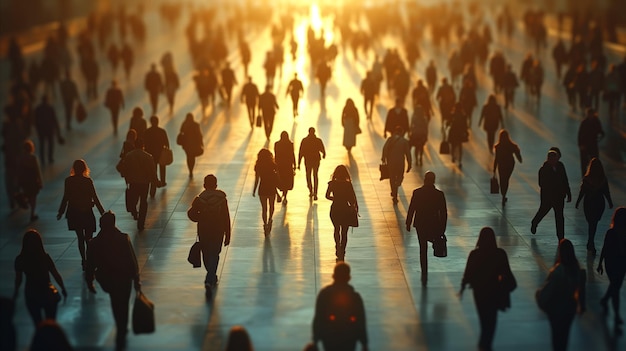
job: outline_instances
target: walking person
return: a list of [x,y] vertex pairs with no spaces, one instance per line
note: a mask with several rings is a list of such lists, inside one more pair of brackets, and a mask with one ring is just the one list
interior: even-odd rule
[[355,105],[352,99],[348,98],[342,112],[342,125],[344,129],[343,138],[343,145],[349,153],[356,144],[356,136],[362,132],[359,126],[359,115],[358,110]]
[[192,113],[187,113],[185,120],[182,124],[180,130],[179,135],[177,138],[177,143],[181,145],[186,155],[186,161],[189,172],[189,178],[193,178],[193,172],[195,165],[196,157],[202,155],[204,150],[203,137],[199,123],[196,122]]
[[309,197],[317,201],[318,183],[318,172],[321,159],[326,157],[326,152],[322,140],[315,135],[315,128],[311,127],[308,130],[308,135],[302,141],[299,148],[298,165],[298,170],[300,168],[303,157],[305,161],[306,179],[309,192]]
[[412,164],[409,142],[403,137],[403,128],[399,126],[396,126],[393,134],[386,141],[383,147],[381,160],[383,164],[387,164],[389,171],[389,180],[392,200],[394,204],[398,204],[398,189],[402,184],[404,178],[405,166],[405,159],[407,164],[406,173],[407,173],[411,170]]
[[394,132],[397,126],[400,126],[402,136],[409,131],[409,120],[408,113],[407,109],[403,107],[403,100],[398,98],[397,98],[395,102],[395,106],[388,111],[386,118],[385,124],[384,137],[386,138],[388,132],[391,136]]
[[585,286],[586,274],[585,270],[581,269],[578,261],[575,255],[573,244],[567,239],[561,239],[559,242],[557,258],[555,265],[551,268],[542,290],[548,290],[544,293],[539,293],[538,296],[545,295],[546,299],[545,303],[539,298],[540,306],[547,315],[551,326],[552,347],[554,351],[566,351],[567,347],[571,325],[576,313],[583,314],[586,308],[586,291]]
[[61,289],[64,299],[67,299],[67,292],[62,278],[49,254],[45,251],[42,238],[39,232],[33,229],[29,229],[24,235],[22,239],[22,247],[20,253],[15,259],[14,264],[16,276],[13,297],[14,302],[17,299],[19,290],[23,279],[23,275],[26,275],[25,291],[25,303],[35,327],[45,319],[56,320],[57,306],[61,298],[56,288],[50,280],[49,274],[53,274],[52,275]]
[[280,108],[277,103],[275,95],[271,93],[271,86],[267,85],[264,93],[259,96],[258,103],[258,107],[262,115],[265,132],[267,138],[269,141],[273,127],[276,110]]
[[503,119],[502,112],[501,108],[497,102],[495,95],[491,94],[488,98],[487,103],[483,106],[480,117],[478,123],[479,128],[481,124],[487,135],[487,140],[489,152],[493,154],[494,148],[494,144],[495,132],[501,127],[503,127]]
[[225,98],[227,106],[230,106],[231,102],[232,90],[234,86],[238,84],[235,74],[234,70],[230,66],[230,65],[227,61],[224,68],[221,71],[222,87],[225,94]]
[[85,271],[86,261],[85,251],[87,243],[92,239],[92,235],[96,230],[96,224],[92,209],[95,204],[101,216],[105,211],[96,193],[93,181],[89,176],[90,170],[84,160],[74,160],[70,174],[65,180],[64,194],[57,215],[57,220],[60,220],[65,213],[69,230],[76,231],[77,240],[79,251],[82,261],[82,270]]
[[120,152],[120,159],[123,159],[128,153],[136,148],[137,134],[137,133],[134,129],[130,129],[127,133],[126,138],[123,143],[122,148]]
[[149,153],[153,158],[159,169],[159,177],[156,183],[152,183],[150,191],[151,197],[155,197],[156,187],[163,187],[167,185],[166,180],[166,165],[160,162],[162,153],[165,148],[170,149],[169,139],[165,130],[165,129],[159,127],[159,120],[157,116],[152,116],[150,119],[151,127],[147,129],[144,134],[144,139],[145,151]]
[[60,82],[60,88],[61,96],[64,108],[66,123],[66,130],[71,130],[71,122],[72,116],[74,112],[74,106],[76,102],[80,102],[80,99],[76,83],[72,79],[70,74],[68,70],[65,75],[65,79]]
[[412,225],[416,230],[420,249],[421,282],[423,287],[427,286],[428,268],[427,254],[428,242],[432,242],[436,237],[445,233],[447,222],[447,207],[444,193],[435,187],[435,183],[436,175],[431,171],[427,171],[424,176],[424,182],[423,186],[414,190],[411,199],[407,214],[406,223],[406,228],[410,233]]
[[412,116],[411,121],[409,135],[409,146],[414,148],[414,156],[416,165],[420,166],[423,165],[423,161],[424,147],[427,141],[428,137],[428,121],[425,115],[424,110],[421,105],[416,105]]
[[212,174],[208,174],[204,179],[204,190],[196,197],[187,213],[190,220],[197,223],[197,233],[199,240],[205,268],[207,272],[204,283],[205,287],[205,295],[207,299],[211,298],[218,281],[217,271],[222,245],[227,246],[230,244],[231,234],[231,227],[229,210],[225,192],[221,190],[217,189],[217,178]]
[[277,167],[279,182],[278,189],[282,191],[282,196],[278,197],[277,201],[287,205],[287,195],[288,191],[293,189],[296,165],[294,149],[294,145],[286,131],[282,131],[281,134],[280,140],[274,144],[275,160]]
[[508,63],[503,79],[503,84],[504,98],[505,102],[504,109],[508,111],[509,107],[514,107],[515,99],[515,92],[518,86],[519,86],[519,82],[517,77],[513,71],[512,66]]
[[473,289],[474,300],[480,323],[480,336],[478,346],[479,350],[491,350],[496,328],[498,310],[504,311],[511,306],[510,293],[518,285],[511,271],[506,251],[497,247],[494,229],[487,227],[482,227],[475,249],[470,252],[466,265],[459,293],[460,298],[467,284]]
[[604,136],[604,132],[596,111],[589,107],[586,112],[586,118],[581,121],[578,132],[578,145],[580,153],[580,164],[583,176],[591,159],[599,157],[599,153],[598,140]]
[[379,85],[374,78],[371,71],[368,71],[365,78],[361,81],[360,91],[363,96],[364,100],[364,111],[368,120],[371,120],[374,108],[375,99],[379,89]]
[[353,227],[358,226],[358,205],[348,168],[344,165],[338,165],[335,169],[331,177],[331,181],[329,182],[325,197],[332,202],[330,213],[330,217],[334,227],[335,253],[338,261],[344,261],[348,238],[348,230],[351,225]]
[[129,130],[133,128],[136,132],[136,140],[144,140],[144,134],[147,128],[147,122],[145,118],[144,119],[144,114],[143,110],[139,107],[135,107],[133,110],[129,125]]
[[515,164],[514,155],[518,162],[522,164],[522,158],[519,146],[511,140],[510,136],[507,130],[502,129],[499,134],[498,141],[494,148],[495,150],[495,155],[493,168],[494,176],[495,177],[496,170],[498,172],[500,192],[502,199],[502,206],[504,206],[508,200],[507,195],[510,180]]
[[323,288],[319,293],[316,300],[315,311],[313,322],[313,345],[315,349],[321,341],[325,351],[355,351],[357,342],[361,343],[363,351],[368,351],[368,341],[364,303],[361,297],[349,283],[351,278],[349,265],[344,262],[339,262],[335,266],[333,274],[333,283]]
[[255,167],[255,181],[252,196],[254,197],[258,188],[258,193],[262,208],[262,216],[264,232],[266,237],[269,235],[273,221],[274,207],[274,203],[276,199],[278,180],[277,166],[274,160],[274,157],[269,149],[264,148],[259,151]]
[[256,115],[255,115],[258,103],[259,96],[259,92],[257,86],[252,82],[252,78],[250,75],[248,78],[248,82],[243,86],[240,100],[241,104],[245,102],[251,129],[254,126]]
[[[612,303],[614,314],[615,327],[624,324],[620,314],[620,291],[626,275],[626,207],[619,207],[614,211],[609,230],[606,233],[597,269],[598,273],[603,274],[605,268],[609,281],[609,285],[606,292],[600,301],[605,313],[608,312],[608,300],[610,299]],[[604,269],[602,266],[604,262]]]
[[179,77],[176,71],[172,68],[168,69],[164,71],[164,85],[163,87],[166,98],[168,102],[169,108],[169,115],[172,116],[175,104],[175,99],[176,93],[180,86]]
[[287,87],[286,94],[285,96],[290,95],[291,97],[293,109],[293,116],[294,118],[298,116],[298,105],[300,97],[304,92],[303,85],[301,81],[297,77],[297,73],[295,73],[293,79],[289,83]]
[[43,186],[41,171],[37,157],[34,153],[35,151],[35,146],[31,140],[25,140],[23,146],[23,150],[17,161],[17,172],[16,172],[19,188],[26,199],[30,208],[30,221],[32,222],[38,219],[36,212],[37,195]]
[[146,74],[144,82],[144,87],[148,93],[153,115],[157,113],[159,95],[163,92],[164,86],[163,81],[160,74],[156,69],[156,64],[152,62],[150,71]]
[[117,129],[119,117],[120,110],[124,108],[124,97],[121,89],[119,88],[116,80],[112,80],[111,87],[107,90],[105,97],[105,106],[110,112],[114,131],[114,135],[117,135]]
[[85,274],[85,280],[90,291],[95,294],[94,278],[98,281],[103,291],[109,294],[116,327],[116,337],[115,342],[116,350],[125,350],[128,330],[129,302],[131,294],[131,286],[133,285],[138,294],[141,290],[140,276],[136,256],[129,235],[120,231],[115,224],[115,214],[107,210],[100,219],[100,231],[97,236],[88,243],[87,258],[87,266]]
[[460,169],[462,167],[463,143],[469,141],[469,134],[466,114],[461,103],[457,101],[452,111],[447,140],[450,144],[450,153],[454,164],[458,159],[458,165]]
[[556,234],[559,241],[564,238],[565,231],[564,228],[564,216],[563,214],[565,197],[567,197],[567,202],[571,202],[571,194],[568,179],[564,165],[559,161],[560,155],[557,151],[552,149],[548,152],[546,160],[540,169],[538,175],[540,190],[540,207],[531,222],[531,233],[535,234],[539,223],[552,208],[554,210],[556,226]]
[[58,121],[54,107],[50,104],[46,95],[42,95],[41,102],[34,110],[35,125],[39,139],[40,160],[44,166],[46,162],[46,147],[47,149],[47,159],[49,163],[54,163],[54,158],[53,156],[54,152],[55,136],[61,145],[64,141],[61,135]]
[[586,172],[583,177],[575,207],[578,209],[580,203],[584,198],[583,205],[585,218],[588,224],[588,232],[587,249],[592,255],[596,255],[595,240],[595,236],[598,223],[602,217],[605,207],[605,198],[608,203],[609,208],[613,208],[613,203],[611,197],[607,178],[602,164],[599,159],[594,157],[590,161]]

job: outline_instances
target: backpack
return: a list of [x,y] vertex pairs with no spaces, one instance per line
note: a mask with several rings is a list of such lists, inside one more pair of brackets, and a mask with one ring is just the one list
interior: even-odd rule
[[188,211],[188,216],[190,220],[194,222],[198,222],[201,220],[209,222],[215,222],[219,217],[220,212],[222,208],[222,201],[209,201],[201,196],[197,196],[194,200],[192,207]]

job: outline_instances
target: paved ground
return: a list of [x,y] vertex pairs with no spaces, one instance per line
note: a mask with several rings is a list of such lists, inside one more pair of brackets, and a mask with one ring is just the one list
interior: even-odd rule
[[[250,130],[245,111],[236,102],[230,110],[218,108],[202,121],[206,151],[196,165],[196,178],[188,180],[183,150],[174,145],[174,164],[168,168],[167,187],[159,190],[155,199],[150,200],[146,230],[138,233],[131,216],[124,211],[123,180],[114,169],[123,137],[113,138],[109,118],[100,101],[89,103],[89,119],[66,135],[67,145],[57,148],[55,164],[43,169],[45,186],[39,197],[39,221],[29,224],[27,211],[10,212],[5,196],[0,197],[0,209],[4,214],[0,226],[0,294],[10,296],[13,288],[13,261],[21,247],[21,236],[28,227],[38,228],[69,289],[68,301],[59,307],[58,320],[78,350],[113,349],[114,329],[108,296],[101,291],[91,296],[83,283],[75,236],[55,215],[63,192],[63,182],[74,159],[84,158],[89,164],[102,205],[118,213],[118,227],[131,235],[140,262],[144,291],[156,304],[157,334],[129,337],[129,350],[221,350],[229,328],[239,323],[248,329],[257,350],[300,350],[310,339],[315,297],[320,288],[329,283],[335,260],[328,200],[309,201],[303,172],[298,172],[288,205],[277,204],[272,235],[264,239],[258,199],[251,196],[254,180],[253,166],[259,148],[272,146],[284,129],[298,145],[310,126],[315,126],[327,146],[328,157],[322,161],[320,194],[324,193],[326,181],[337,164],[349,164],[361,210],[360,226],[350,233],[346,261],[353,266],[352,283],[365,299],[371,350],[474,350],[479,332],[477,316],[470,293],[461,300],[456,296],[468,253],[474,248],[480,227],[493,226],[500,246],[506,250],[518,283],[509,312],[501,313],[493,348],[509,350],[550,349],[549,323],[536,305],[533,296],[554,260],[557,242],[551,213],[544,219],[534,237],[529,232],[530,220],[538,206],[537,172],[550,145],[560,146],[575,198],[580,180],[576,135],[581,116],[569,113],[547,53],[542,55],[547,76],[541,108],[536,109],[524,102],[524,91],[518,92],[517,108],[507,113],[505,125],[522,150],[524,162],[515,167],[507,207],[501,207],[499,196],[488,194],[493,157],[488,153],[484,132],[473,124],[470,140],[464,147],[463,170],[452,164],[449,157],[437,154],[440,139],[438,118],[432,122],[424,167],[414,167],[405,179],[397,207],[392,204],[387,183],[378,181],[378,164],[384,139],[382,134],[386,110],[393,102],[384,90],[371,123],[361,119],[362,132],[351,155],[342,147],[341,108],[350,96],[361,106],[358,86],[374,54],[356,59],[339,53],[324,108],[319,103],[318,84],[309,80],[310,65],[300,44],[299,60],[285,63],[283,78],[278,82],[280,111],[269,143],[260,129]],[[192,198],[202,190],[201,174],[216,173],[220,186],[228,195],[233,225],[232,244],[223,251],[219,269],[220,284],[212,304],[204,301],[203,269],[192,269],[185,259],[195,237],[195,225],[185,217]],[[149,107],[142,85],[143,75],[165,50],[172,50],[182,83],[174,116],[168,117],[163,101],[158,113],[173,143],[186,112],[199,113],[186,46],[179,31],[158,26],[156,13],[148,14],[151,41],[141,50],[131,81],[123,84],[127,101],[120,128],[127,129],[131,106]],[[612,318],[602,316],[598,301],[608,285],[606,277],[595,273],[597,258],[585,255],[586,225],[582,211],[566,204],[566,236],[574,242],[579,260],[588,272],[588,312],[574,321],[570,341],[570,350],[617,350],[626,347],[624,339],[614,334]],[[447,259],[430,257],[429,288],[421,288],[417,238],[414,232],[406,232],[403,225],[412,189],[422,184],[422,175],[428,168],[437,174],[437,186],[446,193],[449,211]],[[626,191],[623,141],[601,113],[607,137],[600,143],[615,205],[626,204]],[[301,103],[301,116],[293,120],[289,100],[284,98],[285,87],[293,72],[298,72],[305,84],[305,99]],[[256,82],[263,82],[262,55],[270,46],[269,31],[247,34],[255,49],[252,74]],[[34,331],[20,293],[16,316],[20,349],[26,349]],[[430,57],[443,69],[448,53],[433,49],[427,39],[414,76],[421,76]],[[513,41],[496,43],[519,68],[524,51],[524,41],[517,36]],[[479,68],[479,101],[484,102],[492,82]],[[607,209],[600,224],[595,245],[600,246],[612,214]],[[297,16],[297,37],[304,38],[308,18]],[[397,45],[396,38],[386,37],[377,47]],[[233,64],[239,68],[238,54],[233,53]],[[100,92],[109,84],[103,79]]]

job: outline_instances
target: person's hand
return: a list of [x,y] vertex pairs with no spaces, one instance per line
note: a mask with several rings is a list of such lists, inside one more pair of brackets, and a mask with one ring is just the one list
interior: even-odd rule
[[410,165],[407,169],[406,173],[409,173],[411,170],[412,169]]
[[406,227],[406,229],[409,233],[411,230],[410,223],[409,225],[407,222]]
[[135,291],[140,292],[141,290],[141,282],[139,280],[135,280],[134,283],[134,287]]
[[64,303],[66,302],[67,298],[67,292],[65,288],[62,289],[62,294],[64,299]]
[[253,191],[252,196],[253,197],[255,197],[255,191]]
[[229,246],[230,242],[230,239],[225,239],[224,244],[224,246]]
[[62,213],[58,213],[56,217],[58,221],[59,220],[61,219],[63,214]]
[[572,201],[572,196],[571,195],[567,195],[567,201],[568,203]]
[[93,283],[91,283],[87,285],[88,289],[91,293],[96,294],[96,292],[95,287]]
[[604,271],[602,265],[603,264],[599,264],[596,270],[597,270],[597,272],[601,275],[602,275]]

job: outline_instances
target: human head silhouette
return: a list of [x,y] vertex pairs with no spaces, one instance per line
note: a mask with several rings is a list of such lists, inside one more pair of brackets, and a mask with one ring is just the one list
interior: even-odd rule
[[215,190],[217,187],[217,179],[215,175],[211,174],[208,174],[204,179],[204,188],[208,190]]
[[351,278],[350,272],[351,272],[350,266],[346,263],[342,261],[342,262],[337,263],[334,269],[333,276],[333,280],[337,283],[348,283]]

